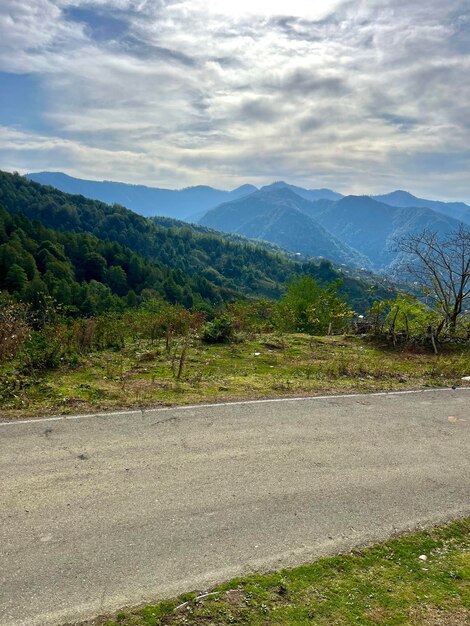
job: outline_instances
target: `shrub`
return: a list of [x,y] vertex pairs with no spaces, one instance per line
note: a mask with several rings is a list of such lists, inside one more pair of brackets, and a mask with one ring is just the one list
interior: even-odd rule
[[19,355],[21,366],[21,371],[28,372],[35,370],[43,370],[56,368],[63,362],[66,351],[66,347],[62,341],[60,335],[54,332],[55,328],[51,328],[33,332],[29,341],[24,346]]
[[228,343],[234,339],[234,322],[232,318],[226,315],[222,315],[207,323],[204,325],[202,333],[202,340],[207,343]]
[[4,362],[15,358],[23,346],[30,338],[31,330],[28,321],[28,316],[27,309],[20,304],[8,303],[0,309],[0,362]]
[[393,300],[384,300],[375,303],[369,312],[366,322],[369,330],[386,341],[394,345],[405,344],[415,344],[431,348],[437,353],[437,346],[446,342],[451,342],[455,343],[466,342],[470,339],[470,317],[464,313],[459,319],[458,324],[453,328],[442,331],[445,320],[443,316],[415,297],[410,295],[400,294]]
[[21,402],[23,396],[25,391],[32,383],[29,377],[20,374],[17,370],[14,369],[9,371],[0,373],[0,401],[8,404],[13,403]]
[[349,321],[353,314],[348,305],[342,300],[338,294],[339,283],[335,283],[326,287],[321,287],[312,277],[304,276],[291,283],[288,287],[287,292],[277,305],[275,315],[276,326],[282,331],[291,332],[303,332],[315,335],[322,335],[343,332],[347,328]]
[[253,333],[260,333],[271,332],[273,329],[273,314],[275,303],[267,300],[249,300],[245,301],[237,301],[226,306],[227,315],[233,319],[234,327],[236,332]]

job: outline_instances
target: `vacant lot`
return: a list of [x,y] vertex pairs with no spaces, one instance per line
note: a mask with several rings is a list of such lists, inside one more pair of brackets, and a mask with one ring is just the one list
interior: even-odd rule
[[264,334],[229,344],[204,344],[196,338],[188,348],[182,361],[183,345],[175,341],[168,350],[163,343],[129,342],[120,351],[100,351],[79,358],[76,364],[32,375],[22,381],[22,385],[2,400],[0,405],[3,418],[38,414],[75,412],[155,405],[171,405],[269,397],[411,389],[465,384],[460,379],[470,373],[470,348],[462,347],[436,356],[427,352],[395,350],[378,345],[364,338],[350,336],[316,337],[299,334],[284,336]]

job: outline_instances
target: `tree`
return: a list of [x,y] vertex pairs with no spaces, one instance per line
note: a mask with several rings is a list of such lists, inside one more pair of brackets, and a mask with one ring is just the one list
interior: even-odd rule
[[406,273],[414,278],[416,284],[422,289],[422,294],[430,300],[429,304],[440,314],[441,320],[434,332],[435,339],[439,337],[443,331],[448,330],[453,334],[465,309],[465,304],[470,298],[470,229],[462,224],[457,230],[451,233],[445,238],[441,238],[435,233],[426,231],[408,236],[398,242],[398,249],[406,255],[404,264]]
[[7,289],[12,293],[16,292],[19,293],[23,292],[28,283],[28,278],[24,269],[17,264],[12,264],[8,271],[6,275],[5,282]]
[[126,295],[128,291],[127,276],[125,272],[122,267],[113,265],[108,269],[107,276],[107,280],[108,284],[113,292],[120,296]]
[[102,255],[96,252],[90,252],[84,255],[84,276],[86,281],[90,281],[94,280],[102,283],[105,273],[106,267],[106,261]]
[[386,300],[381,302],[383,311],[384,309],[387,313],[383,323],[383,328],[386,332],[387,337],[392,340],[394,345],[399,341],[419,341],[428,335],[428,329],[435,326],[437,314],[431,308],[414,296],[402,294],[398,294],[394,300]]
[[23,297],[24,301],[28,303],[35,316],[35,326],[40,327],[45,321],[48,318],[52,305],[51,299],[46,285],[38,275],[33,280],[29,282],[24,291]]
[[288,286],[287,292],[276,307],[277,324],[282,330],[290,332],[303,332],[322,335],[343,330],[347,321],[353,315],[349,307],[338,295],[339,282],[322,288],[310,275],[299,278]]

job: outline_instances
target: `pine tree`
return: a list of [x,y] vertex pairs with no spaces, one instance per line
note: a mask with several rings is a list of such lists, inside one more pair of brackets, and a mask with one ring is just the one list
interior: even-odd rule
[[5,283],[8,290],[12,293],[17,293],[21,294],[24,290],[28,283],[28,279],[27,275],[25,271],[22,267],[15,263],[9,269],[6,276]]

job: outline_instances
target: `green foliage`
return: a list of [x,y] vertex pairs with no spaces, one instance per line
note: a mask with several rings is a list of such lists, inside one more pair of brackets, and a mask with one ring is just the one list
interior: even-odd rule
[[46,328],[41,331],[34,331],[31,335],[30,340],[25,345],[20,355],[21,366],[20,371],[26,374],[34,370],[38,371],[57,368],[64,359],[65,351],[65,346],[62,344],[60,334],[55,332],[55,329],[50,328]]
[[352,316],[352,312],[348,306],[338,294],[338,283],[322,288],[312,277],[304,276],[291,283],[288,287],[286,295],[278,303],[276,311],[276,324],[279,329],[288,332],[304,332],[312,334],[321,335],[339,332],[345,329],[349,320]]
[[12,293],[16,293],[21,294],[24,290],[28,282],[27,274],[23,268],[14,262],[8,269],[5,278],[4,282],[4,286]]
[[0,364],[15,358],[18,354],[24,344],[30,339],[31,331],[27,308],[14,302],[0,294],[1,297],[0,302]]
[[[395,345],[401,343],[409,343],[425,345],[431,347],[436,351],[438,343],[444,341],[446,337],[438,337],[438,329],[443,323],[444,316],[419,299],[412,295],[398,294],[394,300],[389,299],[375,302],[368,313],[367,322],[371,332],[386,339]],[[468,342],[470,335],[470,321],[467,316],[462,315],[451,338],[453,342]]]
[[394,301],[389,301],[389,311],[384,323],[387,330],[390,334],[394,332],[404,334],[407,338],[418,337],[429,331],[429,328],[436,324],[437,318],[436,314],[426,305],[415,297],[407,295],[399,294]]
[[267,332],[273,331],[274,325],[274,320],[273,315],[275,308],[275,302],[263,299],[255,300],[242,300],[227,304],[225,308],[228,316],[233,320],[235,331],[249,334]]
[[233,319],[227,315],[222,315],[215,318],[204,326],[202,336],[202,340],[207,343],[227,343],[233,340],[235,328]]
[[21,214],[9,214],[0,206],[0,289],[14,295],[16,300],[29,303],[35,311],[42,311],[53,302],[62,306],[64,311],[71,315],[94,315],[110,311],[121,311],[129,306],[134,306],[145,299],[158,297],[190,307],[195,304],[204,305],[209,309],[222,299],[221,292],[213,289],[205,282],[190,278],[180,270],[174,270],[146,258],[115,242],[103,241],[84,233],[62,233],[32,222]]

